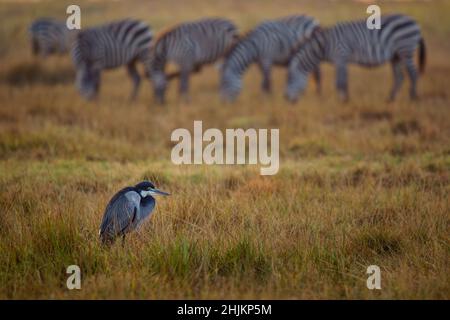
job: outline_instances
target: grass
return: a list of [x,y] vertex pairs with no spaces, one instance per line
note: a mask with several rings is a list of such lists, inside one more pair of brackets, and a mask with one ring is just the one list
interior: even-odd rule
[[[324,65],[324,94],[318,98],[312,85],[298,105],[292,106],[283,101],[284,69],[276,70],[274,76],[275,91],[271,97],[263,96],[259,89],[260,76],[256,67],[245,75],[245,89],[235,105],[222,105],[219,99],[217,70],[212,66],[192,78],[192,103],[187,105],[178,100],[175,83],[170,87],[167,106],[154,106],[149,82],[143,83],[138,101],[132,104],[127,101],[131,86],[124,69],[104,73],[99,103],[82,102],[72,83],[73,71],[68,57],[53,57],[43,61],[30,57],[25,28],[34,17],[44,15],[64,18],[67,1],[41,1],[36,2],[0,3],[3,26],[0,37],[0,298],[5,299],[195,298],[414,299],[450,299],[449,263],[450,119],[447,83],[450,79],[448,1],[380,2],[382,12],[403,12],[414,16],[422,26],[428,48],[428,68],[419,83],[421,99],[417,102],[408,101],[406,84],[397,102],[385,104],[392,78],[388,66],[370,70],[352,67],[350,71],[351,103],[339,104],[333,85],[334,69]],[[340,20],[365,17],[366,4],[350,1],[199,1],[136,1],[127,2],[82,2],[82,27],[122,17],[125,6],[127,15],[145,20],[157,31],[171,24],[208,15],[220,15],[232,18],[243,31],[264,19],[300,12],[316,16],[325,26]],[[262,177],[257,166],[174,166],[170,160],[172,130],[181,127],[193,130],[193,120],[203,120],[203,128],[280,128],[280,168],[278,175]],[[159,200],[154,216],[139,232],[130,235],[124,247],[118,245],[106,250],[100,246],[96,233],[106,204],[117,189],[148,178],[173,195]],[[72,264],[80,265],[82,273],[82,289],[70,291],[66,288],[66,267]],[[382,291],[366,289],[366,268],[373,263],[381,267]]]

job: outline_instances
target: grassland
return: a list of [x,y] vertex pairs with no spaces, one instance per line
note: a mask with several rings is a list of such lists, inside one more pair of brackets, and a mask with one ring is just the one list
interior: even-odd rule
[[[407,83],[396,103],[385,103],[392,80],[389,66],[368,70],[355,67],[350,70],[351,103],[339,104],[334,88],[334,69],[324,65],[324,95],[317,97],[311,85],[302,101],[293,107],[282,99],[285,71],[276,69],[274,94],[268,98],[260,93],[258,69],[252,68],[245,78],[245,90],[235,105],[221,105],[217,92],[218,78],[216,69],[209,67],[192,79],[192,102],[188,105],[178,100],[175,82],[169,90],[168,103],[165,107],[154,106],[149,83],[144,83],[138,101],[132,104],[126,100],[132,87],[123,69],[104,74],[99,103],[88,103],[81,100],[73,85],[73,71],[68,57],[56,57],[43,61],[31,57],[26,36],[26,26],[34,18],[40,16],[65,17],[66,1],[0,2],[0,193],[0,298],[69,298],[281,298],[450,299],[449,219],[450,119],[448,84],[450,80],[450,42],[449,1],[380,2],[382,13],[401,12],[414,16],[422,26],[428,48],[428,66],[419,86],[421,99],[413,104],[407,97]],[[111,1],[81,2],[83,27],[127,16],[140,18],[151,24],[156,31],[178,22],[205,16],[224,16],[232,18],[244,31],[264,19],[299,12],[315,16],[326,26],[340,20],[365,17],[366,4],[349,1],[238,1],[193,1]],[[261,177],[256,166],[174,166],[170,160],[172,130],[181,127],[191,129],[195,120],[203,120],[204,128],[279,128],[281,168],[278,175]],[[146,177],[174,195],[158,202],[156,213],[140,232],[129,236],[124,247],[118,245],[107,251],[98,244],[97,232],[105,205],[114,192]],[[382,291],[366,289],[366,267],[372,264],[380,265],[382,272]],[[82,289],[70,291],[66,288],[66,266],[78,264],[82,271]]]

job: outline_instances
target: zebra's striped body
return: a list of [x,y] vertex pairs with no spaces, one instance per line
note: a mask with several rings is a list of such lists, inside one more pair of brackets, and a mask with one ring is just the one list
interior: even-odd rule
[[42,18],[36,20],[30,25],[29,30],[32,52],[35,55],[40,55],[44,57],[53,54],[64,54],[70,51],[72,43],[77,32],[77,30],[69,30],[64,22],[49,18]]
[[99,89],[100,81],[100,74],[102,70],[111,69],[123,66],[127,66],[128,72],[133,82],[132,100],[136,97],[140,82],[140,76],[136,69],[136,62],[140,61],[146,65],[149,55],[152,38],[152,33],[148,25],[137,20],[128,19],[119,21],[81,31],[78,35],[73,48],[72,55],[73,60],[77,73],[77,85],[81,93],[87,100],[96,97]]
[[338,92],[344,100],[348,100],[347,75],[347,63],[354,63],[368,67],[374,67],[390,61],[392,66],[395,80],[390,96],[390,100],[394,100],[403,80],[402,68],[406,67],[411,83],[410,95],[413,100],[417,96],[416,91],[417,73],[413,58],[415,51],[420,44],[419,58],[421,71],[423,71],[425,60],[425,47],[418,24],[412,18],[402,15],[386,15],[381,18],[381,28],[372,30],[367,28],[365,20],[337,24],[331,28],[315,33],[311,39],[298,51],[290,62],[288,76],[288,84],[286,92],[286,98],[293,102],[297,100],[298,96],[305,88],[307,74],[323,61],[332,62],[336,67],[337,75],[336,84]]
[[[241,90],[242,84],[242,76],[251,63],[257,62],[263,75],[262,88],[265,92],[270,92],[271,88],[270,74],[272,65],[287,66],[292,56],[296,50],[304,41],[310,37],[312,33],[318,26],[318,21],[311,17],[300,15],[295,15],[264,22],[251,31],[239,41],[239,42],[228,54],[222,70],[221,81],[221,92],[224,99],[231,101],[235,99]],[[319,81],[318,72],[316,80]]]
[[159,36],[152,49],[151,58],[148,71],[151,76],[154,86],[155,96],[159,103],[164,103],[165,92],[168,78],[165,73],[165,67],[168,62],[172,62],[178,66],[180,79],[180,94],[186,96],[188,89],[189,77],[192,72],[198,72],[203,65],[214,62],[223,56],[236,42],[238,36],[236,26],[231,22],[227,20],[218,18],[211,18],[180,24]]

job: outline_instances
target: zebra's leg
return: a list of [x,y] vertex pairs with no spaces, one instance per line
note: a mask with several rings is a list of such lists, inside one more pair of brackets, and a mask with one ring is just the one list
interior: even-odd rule
[[346,63],[340,62],[336,64],[336,86],[339,94],[342,101],[346,102],[349,100],[348,89],[348,79],[347,81],[348,75],[347,67]]
[[180,72],[179,93],[181,98],[187,103],[190,101],[188,93],[189,87],[189,82],[190,70],[188,69],[182,69]]
[[391,62],[394,78],[394,82],[388,101],[390,102],[394,101],[397,94],[402,84],[404,79],[402,69],[403,65],[403,61],[397,58],[394,58]]
[[46,58],[50,55],[50,51],[48,47],[46,46],[40,46],[39,49],[39,55],[43,58],[45,59]]
[[263,78],[261,85],[261,88],[264,93],[270,93],[271,91],[271,62],[269,61],[261,61],[259,64],[259,66],[261,70]]
[[406,67],[410,80],[411,85],[410,88],[410,98],[415,101],[418,97],[417,92],[417,81],[418,75],[416,67],[413,60],[413,57],[408,57],[405,62],[406,63]]
[[33,56],[37,56],[39,53],[39,44],[37,40],[36,39],[32,39],[32,52]]
[[321,95],[322,90],[321,89],[321,75],[320,66],[318,65],[313,71],[313,76],[314,80],[316,83],[316,91],[317,95]]
[[136,99],[137,95],[139,89],[140,81],[141,80],[138,72],[136,68],[136,64],[134,60],[127,65],[128,74],[130,75],[130,76],[133,82],[133,88],[132,92],[130,96],[130,100],[133,101]]
[[94,71],[93,72],[93,78],[94,88],[93,93],[91,99],[93,100],[97,100],[100,87],[100,81],[101,79],[100,74],[100,70],[96,70]]

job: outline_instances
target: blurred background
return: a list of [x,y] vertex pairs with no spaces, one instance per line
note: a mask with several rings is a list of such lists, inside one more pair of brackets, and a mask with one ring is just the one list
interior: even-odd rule
[[[324,27],[342,21],[365,18],[368,4],[379,4],[382,14],[401,13],[412,16],[421,25],[428,52],[426,72],[419,80],[419,101],[410,102],[406,80],[396,103],[385,103],[393,79],[389,64],[370,70],[351,65],[349,77],[350,103],[340,103],[334,87],[334,68],[323,64],[323,95],[318,98],[311,84],[299,103],[292,106],[283,100],[286,70],[278,67],[274,73],[272,96],[261,95],[259,71],[255,65],[245,74],[243,92],[234,105],[221,104],[218,91],[219,72],[212,64],[191,78],[191,104],[186,104],[177,96],[177,81],[171,82],[165,107],[153,104],[151,84],[143,79],[137,102],[128,102],[131,83],[124,68],[104,72],[98,102],[84,102],[74,87],[74,71],[69,56],[32,57],[26,28],[38,17],[67,18],[66,9],[73,1],[0,1],[0,261],[0,298],[380,298],[450,298],[449,263],[449,214],[450,120],[448,85],[450,78],[450,1],[405,1],[251,0],[79,1],[82,29],[130,16],[148,22],[155,34],[177,23],[212,16],[229,17],[243,33],[265,20],[293,14],[306,14],[317,18]],[[280,128],[280,171],[276,176],[260,177],[258,166],[175,166],[170,162],[171,132],[178,127],[193,130],[193,120],[203,120],[203,128]],[[98,243],[97,232],[106,203],[119,188],[147,178],[174,196],[159,202],[151,221],[125,245],[105,250]],[[81,266],[82,290],[67,291],[65,268],[73,263]],[[382,291],[366,289],[366,268],[374,263],[382,269]]]

